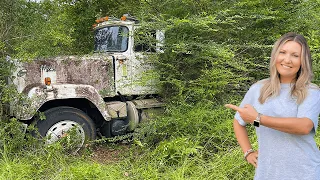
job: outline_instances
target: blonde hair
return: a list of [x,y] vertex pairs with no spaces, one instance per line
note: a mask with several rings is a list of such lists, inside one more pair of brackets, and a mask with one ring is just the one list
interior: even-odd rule
[[280,82],[280,75],[276,68],[276,59],[279,53],[280,49],[285,43],[289,41],[293,41],[298,43],[302,46],[301,62],[301,66],[298,72],[296,77],[291,84],[291,96],[296,98],[299,105],[303,102],[307,95],[308,90],[307,87],[310,84],[313,77],[312,66],[312,61],[309,47],[305,38],[301,35],[291,32],[284,35],[279,39],[275,43],[272,50],[270,62],[269,66],[270,74],[270,78],[263,80],[263,86],[260,94],[259,101],[262,105],[269,97],[275,97],[279,95],[281,87]]

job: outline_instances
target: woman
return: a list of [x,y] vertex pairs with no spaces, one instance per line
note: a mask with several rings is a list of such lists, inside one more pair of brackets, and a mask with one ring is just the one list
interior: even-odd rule
[[[243,151],[245,160],[256,167],[255,174],[255,179],[260,180],[264,179],[269,180],[305,180],[320,180],[320,152],[315,142],[314,138],[318,123],[318,119],[320,111],[320,91],[318,87],[310,82],[313,76],[310,51],[305,38],[301,35],[293,33],[287,33],[280,38],[275,44],[271,53],[270,66],[270,78],[258,82],[251,86],[239,107],[228,103],[226,107],[233,109],[237,111],[234,122],[234,129],[237,140]],[[246,124],[253,124],[256,128],[259,146],[258,151],[254,151],[251,146],[246,129]]]

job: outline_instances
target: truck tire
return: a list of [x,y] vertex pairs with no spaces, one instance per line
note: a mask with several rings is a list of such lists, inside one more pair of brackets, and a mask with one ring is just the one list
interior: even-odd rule
[[65,149],[66,150],[74,153],[80,150],[80,148],[84,146],[85,141],[94,140],[96,136],[96,132],[95,125],[90,117],[82,111],[76,108],[64,106],[60,107],[56,107],[48,110],[44,112],[46,119],[44,120],[40,120],[37,122],[37,126],[39,133],[41,137],[46,138],[46,144],[51,144],[60,141]]

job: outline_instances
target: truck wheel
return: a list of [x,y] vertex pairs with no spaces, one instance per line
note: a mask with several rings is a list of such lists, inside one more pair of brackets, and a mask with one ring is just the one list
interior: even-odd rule
[[95,125],[89,116],[82,111],[78,109],[72,107],[68,107],[62,106],[64,107],[56,107],[48,110],[44,112],[46,119],[44,120],[40,120],[37,122],[37,126],[39,133],[42,137],[46,138],[46,144],[51,144],[55,142],[60,141],[65,149],[66,150],[74,153],[78,151],[84,145],[85,141],[95,139],[96,133]]

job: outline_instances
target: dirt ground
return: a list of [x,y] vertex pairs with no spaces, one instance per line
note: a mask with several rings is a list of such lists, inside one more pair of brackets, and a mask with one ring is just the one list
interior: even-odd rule
[[90,156],[93,161],[103,164],[115,162],[117,162],[123,158],[123,154],[125,154],[125,151],[128,151],[130,147],[130,145],[126,144],[119,144],[113,145],[105,144],[103,145],[94,145],[91,147],[90,148],[92,152],[91,152]]

